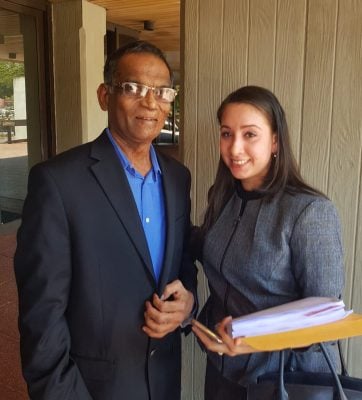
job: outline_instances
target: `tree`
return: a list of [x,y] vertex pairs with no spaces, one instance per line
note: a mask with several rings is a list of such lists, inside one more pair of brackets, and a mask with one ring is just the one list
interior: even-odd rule
[[24,64],[22,63],[4,62],[0,62],[0,98],[12,97],[13,93],[13,78],[24,76]]

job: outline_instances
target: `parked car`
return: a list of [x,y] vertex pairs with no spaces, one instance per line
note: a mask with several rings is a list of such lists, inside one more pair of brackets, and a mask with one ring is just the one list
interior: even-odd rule
[[155,140],[155,143],[160,144],[171,144],[178,143],[179,135],[179,129],[177,124],[173,123],[173,119],[167,119],[164,126],[161,131],[159,135]]

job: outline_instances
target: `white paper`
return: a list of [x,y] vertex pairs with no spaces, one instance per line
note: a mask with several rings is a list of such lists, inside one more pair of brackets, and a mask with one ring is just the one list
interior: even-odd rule
[[352,313],[352,311],[346,311],[345,306],[343,301],[335,298],[317,297],[309,297],[303,299],[281,305],[233,319],[229,327],[229,333],[233,338],[240,337],[249,337],[275,333],[315,326],[330,323],[344,318]]

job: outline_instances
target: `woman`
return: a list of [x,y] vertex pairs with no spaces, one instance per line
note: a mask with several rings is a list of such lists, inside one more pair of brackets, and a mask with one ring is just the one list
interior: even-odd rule
[[[196,248],[202,249],[200,257],[209,283],[210,295],[198,319],[211,329],[216,329],[224,343],[216,343],[196,327],[192,329],[208,351],[205,393],[205,400],[246,398],[245,387],[260,375],[278,369],[278,355],[274,353],[253,353],[237,339],[233,340],[226,334],[226,326],[233,317],[237,317],[309,296],[340,297],[343,288],[344,272],[339,219],[335,207],[325,196],[305,183],[299,173],[291,150],[288,129],[284,112],[276,97],[267,89],[248,85],[233,92],[220,105],[217,115],[220,126],[220,160],[215,181],[209,192],[208,205],[203,224],[194,238]],[[294,367],[301,370],[318,371],[328,371],[323,355],[313,347],[293,354]],[[336,344],[329,344],[331,358],[338,364]]]

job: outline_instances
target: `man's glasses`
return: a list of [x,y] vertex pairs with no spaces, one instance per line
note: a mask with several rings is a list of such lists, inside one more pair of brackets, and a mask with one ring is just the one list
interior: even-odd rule
[[125,82],[121,83],[117,83],[113,85],[109,85],[112,87],[122,91],[122,94],[131,97],[141,98],[146,96],[149,90],[152,90],[155,97],[158,101],[162,102],[169,103],[173,102],[176,96],[177,92],[175,89],[167,87],[151,87],[146,85],[133,82]]

